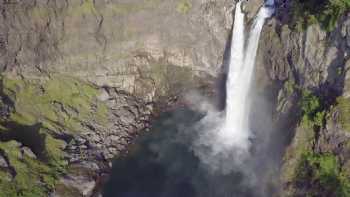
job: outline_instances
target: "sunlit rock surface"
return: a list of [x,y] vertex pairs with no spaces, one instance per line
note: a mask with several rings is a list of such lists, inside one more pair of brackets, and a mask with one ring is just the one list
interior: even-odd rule
[[[98,192],[98,188],[111,165],[110,161],[124,151],[127,146],[139,131],[149,126],[150,117],[160,102],[165,103],[172,102],[187,89],[199,87],[213,87],[214,79],[220,71],[227,39],[231,28],[234,3],[228,0],[204,1],[181,0],[175,1],[145,0],[111,0],[105,1],[81,0],[55,1],[38,0],[22,1],[0,1],[0,67],[3,72],[1,90],[1,123],[4,136],[0,135],[1,174],[4,181],[0,181],[0,188],[6,196],[15,195],[15,188],[11,186],[21,181],[25,184],[21,186],[24,193],[34,193],[38,196],[45,196],[52,191],[54,196],[77,196],[78,194],[91,195]],[[27,163],[32,161],[46,170],[47,175],[36,175],[32,177],[27,171],[34,167]],[[29,139],[22,139],[24,128],[31,128],[34,135]],[[23,152],[26,159],[18,163],[17,152]],[[6,152],[8,147],[16,146],[13,152]],[[15,141],[25,145],[14,146]],[[43,139],[34,139],[42,134]],[[36,147],[35,142],[44,145]],[[31,180],[38,180],[38,184]],[[17,174],[26,176],[13,176]]]

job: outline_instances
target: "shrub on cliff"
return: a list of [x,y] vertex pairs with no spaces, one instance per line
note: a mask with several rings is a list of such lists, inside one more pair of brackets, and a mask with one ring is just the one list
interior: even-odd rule
[[321,27],[327,31],[332,31],[334,28],[339,17],[343,14],[350,9],[350,0],[297,0],[292,2],[292,26],[299,30],[306,29],[310,25],[317,23],[321,24]]
[[303,189],[305,191],[305,195],[310,196],[336,196],[343,197],[350,196],[350,182],[348,178],[344,174],[341,169],[341,166],[336,156],[332,154],[328,153],[305,153],[302,157],[297,168],[296,185],[299,189]]
[[302,96],[300,101],[299,104],[301,108],[303,116],[302,118],[303,124],[305,124],[307,127],[312,128],[316,126],[318,127],[322,127],[324,123],[325,119],[326,112],[323,109],[322,104],[320,98],[319,98],[310,92],[305,90],[303,91],[302,92]]

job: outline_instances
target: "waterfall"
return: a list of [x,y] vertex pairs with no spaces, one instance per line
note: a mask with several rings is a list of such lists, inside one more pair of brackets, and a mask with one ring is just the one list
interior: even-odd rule
[[241,130],[245,127],[243,117],[244,109],[243,100],[245,96],[241,94],[243,93],[245,87],[242,86],[243,82],[239,82],[242,80],[241,75],[244,65],[244,14],[241,9],[241,1],[236,4],[234,26],[232,35],[230,61],[229,70],[226,85],[227,88],[226,93],[226,119],[224,125],[219,134],[225,140],[221,140],[228,146],[241,144],[239,142],[245,141],[248,137],[248,132]]
[[237,153],[244,153],[248,151],[250,144],[249,139],[251,135],[249,129],[248,120],[250,104],[249,92],[253,75],[255,64],[255,60],[261,31],[265,21],[265,19],[271,16],[273,12],[273,0],[268,0],[265,6],[260,9],[253,23],[247,39],[247,44],[245,44],[244,15],[241,6],[241,1],[236,4],[235,17],[232,38],[231,52],[227,83],[226,86],[226,115],[224,124],[222,128],[219,132],[219,137],[223,140],[219,140],[228,148],[235,148]]
[[241,8],[242,3],[241,1],[236,4],[235,17],[233,28],[230,61],[226,85],[226,109],[224,113],[209,110],[206,116],[196,124],[196,129],[199,133],[192,146],[193,151],[206,167],[207,165],[211,171],[227,174],[238,168],[246,165],[245,161],[249,159],[250,139],[252,135],[250,134],[248,121],[250,101],[249,94],[255,63],[255,59],[258,47],[260,33],[266,18],[270,17],[273,12],[273,0],[268,0],[263,8],[262,6],[253,23],[246,39],[245,30],[244,14]]

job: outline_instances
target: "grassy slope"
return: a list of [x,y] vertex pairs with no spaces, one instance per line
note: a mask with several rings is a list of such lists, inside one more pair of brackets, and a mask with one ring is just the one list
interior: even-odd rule
[[[40,79],[25,80],[17,78],[2,77],[2,81],[1,92],[3,97],[7,97],[13,104],[13,108],[8,117],[1,117],[0,122],[1,127],[0,134],[0,150],[8,159],[10,165],[16,173],[12,180],[9,172],[0,169],[0,196],[31,196],[35,197],[46,196],[49,191],[53,189],[59,175],[65,172],[67,166],[62,149],[64,142],[53,137],[53,136],[61,133],[72,134],[82,131],[81,123],[84,121],[94,120],[102,123],[106,121],[108,110],[106,106],[97,100],[99,92],[97,88],[85,82],[66,76],[53,76],[46,80]],[[30,148],[36,155],[37,159],[29,157],[21,153],[21,144]]]

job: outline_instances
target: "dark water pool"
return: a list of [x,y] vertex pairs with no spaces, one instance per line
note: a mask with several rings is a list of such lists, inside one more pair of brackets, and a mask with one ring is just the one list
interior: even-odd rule
[[136,144],[131,149],[131,153],[127,156],[114,161],[112,173],[110,180],[106,185],[104,192],[104,197],[228,197],[237,196],[242,197],[255,196],[254,189],[243,184],[243,175],[237,171],[227,175],[221,175],[209,173],[200,163],[199,159],[195,156],[190,147],[193,129],[192,125],[200,119],[202,115],[186,109],[181,109],[174,112],[164,114],[155,122],[151,132],[144,135],[138,139]]

